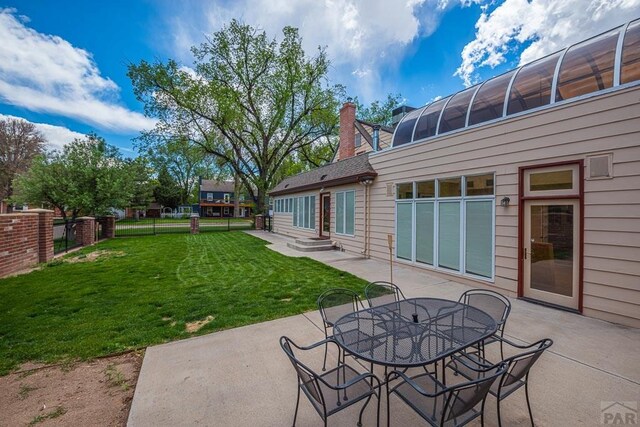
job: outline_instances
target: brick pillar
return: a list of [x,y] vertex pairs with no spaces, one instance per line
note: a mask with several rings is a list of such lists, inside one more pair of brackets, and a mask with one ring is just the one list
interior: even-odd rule
[[199,234],[199,215],[197,214],[192,214],[190,218],[190,230],[191,234]]
[[76,242],[83,246],[89,246],[95,244],[95,218],[91,217],[80,217],[76,219]]
[[355,156],[355,125],[356,107],[354,103],[347,101],[344,104],[340,111],[339,122],[339,137],[338,160],[342,160]]
[[39,253],[39,263],[48,262],[52,259],[54,254],[53,233],[53,222],[54,212],[53,210],[39,209],[31,209],[27,212],[38,214],[38,231]]
[[115,216],[111,215],[109,216],[105,216],[101,217],[98,221],[102,227],[102,238],[115,238]]
[[256,215],[255,216],[255,228],[258,230],[263,230],[264,228],[264,219],[263,215],[259,214],[258,214]]

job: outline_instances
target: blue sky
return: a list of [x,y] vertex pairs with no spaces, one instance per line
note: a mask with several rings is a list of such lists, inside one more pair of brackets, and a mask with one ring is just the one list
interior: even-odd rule
[[299,26],[306,52],[311,53],[319,45],[325,46],[333,65],[329,76],[332,82],[346,85],[349,94],[366,102],[383,98],[390,92],[403,94],[408,105],[420,106],[437,97],[446,95],[640,16],[640,0],[298,0],[172,1],[164,0],[70,1],[55,2],[42,0],[0,2],[0,115],[21,117],[37,124],[55,147],[93,130],[132,156],[132,140],[142,129],[153,126],[153,120],[143,116],[142,106],[136,101],[126,72],[127,64],[147,60],[174,58],[188,67],[191,63],[190,46],[202,41],[204,34],[215,32],[233,17],[264,29],[276,38],[284,25]]

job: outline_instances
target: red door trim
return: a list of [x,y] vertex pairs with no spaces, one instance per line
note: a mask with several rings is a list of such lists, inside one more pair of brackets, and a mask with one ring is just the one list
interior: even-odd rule
[[[580,221],[579,242],[580,256],[578,260],[579,265],[578,288],[578,312],[583,313],[583,293],[584,249],[584,159],[575,160],[519,167],[518,172],[519,179],[518,186],[519,199],[518,218],[518,286],[517,293],[518,297],[523,297],[524,279],[523,261],[524,215],[524,202],[528,200],[546,200],[579,199],[579,217]],[[524,173],[528,170],[545,168],[564,165],[578,165],[579,173],[579,191],[578,195],[557,196],[536,196],[524,197]]]

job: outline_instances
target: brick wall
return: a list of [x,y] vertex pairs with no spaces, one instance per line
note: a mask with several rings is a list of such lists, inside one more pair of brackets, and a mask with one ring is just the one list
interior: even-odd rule
[[39,260],[39,215],[36,213],[22,213],[18,214],[0,214],[0,278],[12,273],[32,267],[38,264]]

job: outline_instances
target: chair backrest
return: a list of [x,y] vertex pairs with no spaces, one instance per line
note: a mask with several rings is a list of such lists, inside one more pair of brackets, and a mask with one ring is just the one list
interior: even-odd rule
[[502,331],[511,310],[511,303],[506,297],[494,291],[481,289],[473,289],[463,293],[459,300],[461,302],[484,311],[496,321],[499,330]]
[[354,312],[364,308],[364,307],[357,293],[349,289],[335,288],[326,291],[321,294],[317,301],[318,308],[326,327],[334,325],[336,321],[346,314]]
[[531,368],[541,356],[544,351],[550,347],[554,342],[550,339],[544,339],[535,343],[530,346],[531,350],[525,352],[505,359],[504,362],[508,364],[508,368],[501,380],[500,385],[502,387],[506,387],[524,378],[529,372]]
[[292,364],[296,372],[300,386],[306,390],[309,398],[315,400],[320,407],[324,407],[324,398],[317,378],[317,374],[297,359],[293,350],[293,347],[299,348],[292,340],[285,336],[280,337],[280,345]]
[[370,307],[380,306],[389,303],[397,302],[405,299],[405,297],[400,289],[392,283],[384,281],[379,281],[375,282],[372,282],[366,285],[365,290],[365,296]]
[[479,403],[485,399],[494,381],[501,375],[506,372],[507,364],[502,362],[492,368],[484,372],[482,378],[470,382],[464,383],[451,387],[446,400],[442,415],[441,425],[466,413],[472,409]]

